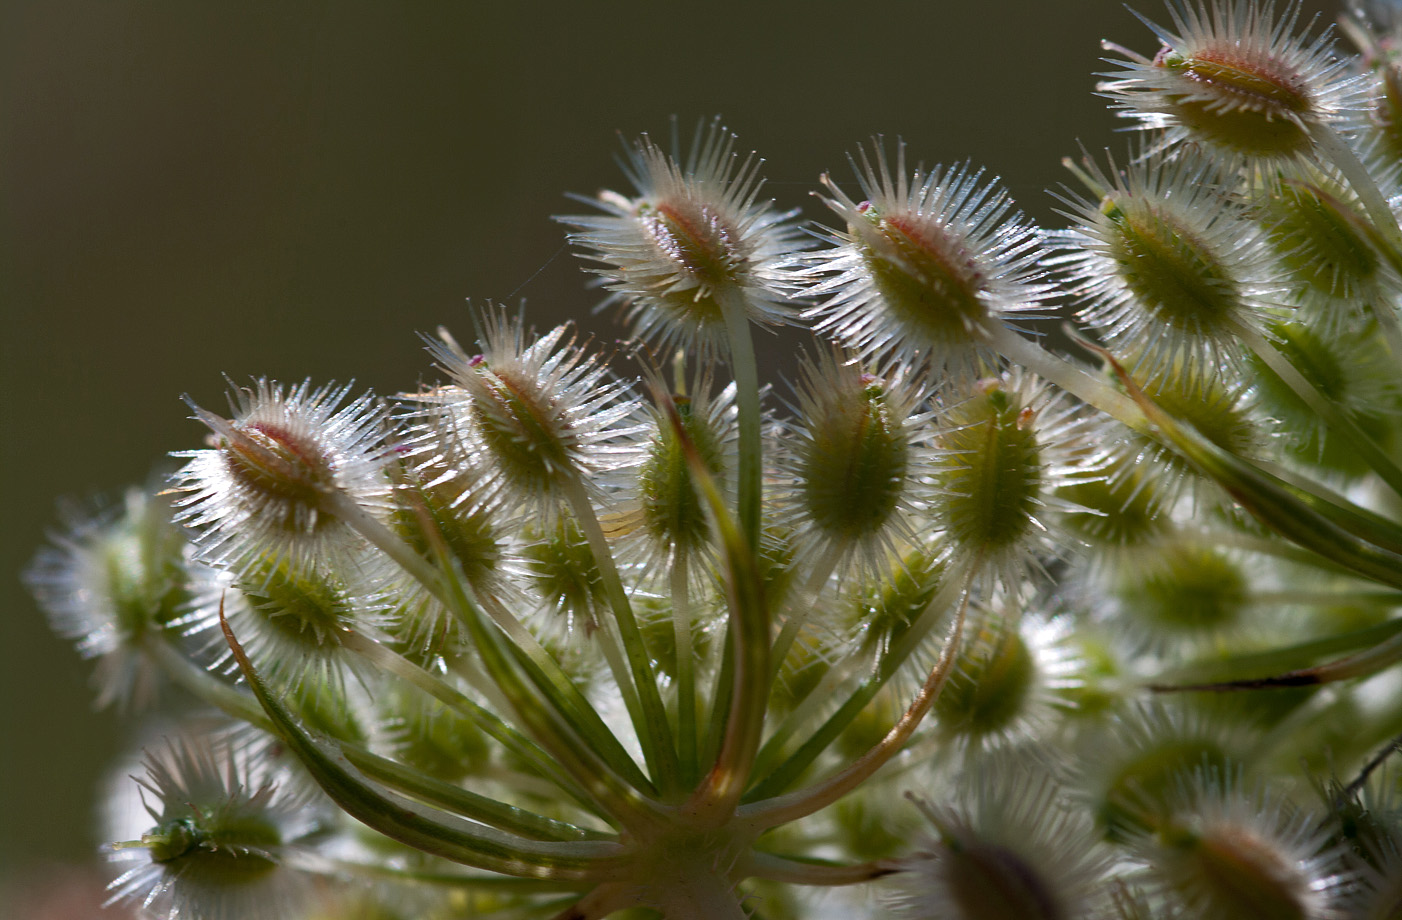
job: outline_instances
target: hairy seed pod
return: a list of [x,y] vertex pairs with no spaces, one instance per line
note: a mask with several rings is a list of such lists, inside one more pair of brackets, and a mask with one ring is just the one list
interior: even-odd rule
[[594,270],[614,294],[610,301],[621,302],[638,336],[663,348],[676,345],[709,356],[719,353],[726,339],[723,297],[736,295],[745,302],[747,318],[764,324],[787,322],[791,311],[784,259],[805,246],[793,219],[797,212],[777,212],[770,202],[756,200],[763,182],[758,173],[762,162],[754,153],[743,159],[734,152],[735,137],[716,120],[699,130],[690,155],[682,161],[665,153],[646,135],[629,147],[625,167],[638,196],[603,191],[596,199],[584,199],[606,214],[556,217],[571,228],[570,241],[583,248],[582,257],[603,266]]
[[1044,483],[1042,454],[1030,407],[1024,404],[1021,395],[999,380],[981,380],[974,394],[949,410],[943,422],[934,469],[936,485],[940,492],[936,508],[950,540],[963,556],[998,558],[1024,545],[1035,529],[1035,515],[1042,497]]
[[890,904],[904,920],[1065,920],[1098,915],[1097,906],[1104,893],[1110,857],[1095,839],[1091,820],[1067,803],[1065,791],[1058,787],[1042,766],[1027,757],[999,755],[959,778],[959,793],[946,803],[915,802],[936,833],[898,863],[901,869],[894,880],[896,893]]
[[1244,208],[1218,192],[1221,176],[1211,165],[1187,158],[1171,160],[1149,155],[1121,169],[1111,160],[1107,170],[1087,158],[1075,169],[1092,192],[1091,199],[1063,199],[1072,208],[1065,213],[1077,223],[1060,237],[1069,253],[1061,258],[1082,308],[1079,315],[1118,353],[1132,352],[1145,375],[1180,365],[1214,367],[1239,364],[1243,350],[1238,341],[1239,328],[1259,329],[1282,289],[1279,269],[1256,224],[1248,220]]
[[[659,546],[666,547],[675,557],[692,557],[710,543],[711,528],[706,509],[698,492],[679,435],[665,419],[658,418],[652,440],[647,446],[647,454],[638,472],[638,486],[643,526],[650,538]],[[682,430],[711,476],[722,480],[726,464],[724,421],[702,390],[696,398],[678,397],[674,399]],[[721,407],[727,406],[732,400],[722,399]]]
[[260,378],[252,388],[239,389],[231,397],[235,411],[230,420],[193,406],[197,418],[210,427],[212,449],[176,453],[189,461],[174,477],[177,490],[187,494],[176,502],[179,521],[194,528],[197,553],[205,561],[237,571],[246,566],[259,566],[268,555],[289,558],[296,567],[334,570],[363,542],[342,519],[336,502],[346,499],[376,512],[383,507],[390,488],[383,469],[389,453],[382,442],[387,425],[384,408],[368,394],[343,405],[350,388],[312,390],[308,382],[289,388]]
[[886,376],[868,373],[834,353],[823,353],[802,365],[798,422],[795,426],[790,463],[794,482],[790,515],[807,551],[845,561],[855,556],[863,567],[875,570],[914,538],[909,520],[919,488],[915,473],[929,449],[920,439],[920,430],[929,415],[913,415],[919,392],[896,371]]
[[1298,811],[1282,800],[1243,791],[1239,776],[1200,769],[1185,779],[1173,811],[1138,848],[1148,867],[1145,873],[1165,897],[1199,920],[1313,920],[1334,915],[1330,889],[1338,883],[1336,859],[1327,849],[1327,832],[1317,817]]
[[1019,313],[1031,319],[1048,287],[1038,281],[1037,262],[1042,253],[1040,233],[1015,212],[1005,193],[965,166],[906,172],[904,147],[898,149],[894,171],[878,142],[872,157],[863,150],[853,162],[864,199],[856,202],[825,176],[826,203],[847,225],[827,237],[836,247],[814,253],[803,276],[811,282],[808,294],[821,302],[806,315],[816,320],[816,328],[862,356],[892,355],[911,363],[922,361],[960,373],[974,368],[985,351],[981,329]]
[[1239,625],[1250,599],[1250,584],[1241,566],[1219,549],[1171,539],[1156,546],[1155,552],[1140,554],[1141,563],[1136,571],[1123,573],[1118,596],[1122,612],[1134,629],[1161,640],[1169,638],[1206,638]]
[[1168,7],[1174,30],[1148,23],[1163,45],[1152,61],[1130,53],[1121,70],[1098,88],[1117,103],[1125,115],[1140,120],[1146,129],[1168,128],[1168,143],[1193,141],[1223,157],[1242,156],[1272,160],[1298,159],[1313,150],[1312,129],[1338,121],[1343,113],[1361,106],[1364,83],[1350,72],[1334,52],[1328,32],[1313,39],[1293,34],[1301,7],[1298,2],[1289,3],[1278,19],[1273,3],[1251,0],[1229,3],[1218,0],[1171,0]]

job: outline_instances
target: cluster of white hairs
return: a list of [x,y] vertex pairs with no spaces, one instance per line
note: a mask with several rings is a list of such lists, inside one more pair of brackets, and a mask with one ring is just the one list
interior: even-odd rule
[[[98,518],[76,521],[38,557],[27,578],[55,628],[95,661],[99,702],[166,713],[146,735],[145,778],[123,782],[111,806],[114,907],[165,920],[361,920],[897,917],[948,920],[1373,920],[1402,916],[1402,772],[1389,767],[1402,715],[1402,401],[1402,4],[1359,4],[1342,29],[1360,50],[1350,57],[1293,6],[1253,0],[1171,0],[1149,56],[1107,44],[1122,60],[1099,88],[1143,132],[1129,156],[1067,161],[1079,189],[1059,192],[1067,229],[1038,229],[974,166],[911,167],[904,147],[878,140],[851,157],[856,180],[821,177],[829,225],[807,227],[761,198],[760,162],[716,122],[702,125],[688,150],[667,152],[645,136],[626,147],[629,190],[586,199],[595,213],[559,218],[634,335],[610,364],[566,326],[538,335],[504,307],[478,311],[472,348],[441,332],[431,349],[442,383],[398,398],[258,380],[233,392],[229,417],[194,406],[211,434],[174,475]],[[758,382],[753,326],[805,326],[814,337],[788,394],[775,398]],[[1070,357],[1047,346],[1031,320],[1067,319]]]

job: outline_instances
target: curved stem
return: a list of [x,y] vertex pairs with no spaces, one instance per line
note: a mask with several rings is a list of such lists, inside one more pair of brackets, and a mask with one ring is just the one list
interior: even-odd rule
[[1238,549],[1321,570],[1333,574],[1355,577],[1355,573],[1342,565],[1326,559],[1295,544],[1236,531],[1209,530],[1195,535],[1195,539],[1207,545]]
[[950,634],[940,658],[906,711],[882,740],[851,765],[828,779],[806,789],[742,807],[736,817],[756,829],[765,829],[798,820],[834,803],[864,783],[901,750],[934,704],[948,678],[957,656],[967,612],[970,583],[975,572],[971,569]]
[[1277,674],[1290,671],[1297,671],[1326,656],[1342,654],[1361,648],[1371,648],[1402,634],[1402,617],[1359,630],[1307,641],[1291,646],[1197,662],[1158,674],[1146,688],[1160,692],[1170,692],[1185,686],[1201,686],[1210,681],[1232,682],[1232,673]]
[[1392,552],[1345,529],[1346,520],[1313,505],[1286,484],[1205,438],[1190,425],[1177,421],[1146,397],[1123,367],[1107,353],[1107,358],[1126,390],[1141,408],[1156,437],[1168,443],[1204,475],[1218,482],[1245,511],[1286,539],[1386,586],[1402,589],[1402,554]]
[[348,877],[382,880],[394,884],[427,885],[443,888],[503,895],[546,894],[576,891],[582,886],[577,882],[498,875],[483,875],[414,869],[403,869],[380,863],[347,859],[334,859],[318,857],[314,861],[308,860],[309,865],[298,864],[297,868],[311,871],[339,882]]
[[783,753],[784,744],[817,713],[831,702],[838,690],[864,659],[867,647],[859,647],[832,666],[817,685],[779,725],[768,738],[760,755],[758,772],[762,775],[771,770],[755,793],[776,794],[834,739],[918,648],[946,610],[952,606],[962,590],[962,582],[956,577],[949,577],[892,647],[887,648],[864,682],[827,722],[807,738],[802,747],[781,764],[776,765]]
[[473,721],[487,734],[524,759],[582,802],[609,812],[618,806],[620,799],[632,803],[632,807],[642,807],[642,800],[636,791],[623,785],[622,781],[601,763],[592,759],[592,755],[568,756],[575,746],[568,744],[568,734],[538,731],[545,743],[547,750],[523,737],[498,717],[479,706],[455,688],[379,643],[358,633],[348,633],[342,636],[342,644],[386,672],[407,682]]
[[1156,685],[1150,688],[1160,692],[1226,691],[1311,686],[1372,675],[1402,660],[1402,633],[1355,655],[1324,664],[1266,677],[1167,687]]
[[661,696],[655,672],[606,537],[580,478],[571,474],[561,477],[559,484],[581,530],[589,544],[601,577],[627,661],[628,673],[616,673],[615,677],[621,689],[626,687],[629,672],[642,712],[632,711],[634,724],[653,778],[665,797],[679,790],[680,772],[672,729]]
[[[626,777],[635,789],[624,798],[637,801],[636,791],[653,792],[651,783],[641,775],[596,712],[555,661],[508,611],[495,604],[493,620],[508,636],[513,648],[523,653],[532,682],[551,705],[548,713],[536,704],[539,698],[522,688],[505,656],[488,657],[498,645],[482,631],[480,612],[469,596],[464,578],[450,578],[342,492],[335,492],[326,497],[336,513],[410,574],[468,626],[489,673],[511,703],[518,716],[532,724],[538,738],[557,749],[574,747],[564,739],[578,736],[591,743],[583,746],[603,757],[602,773],[609,779]],[[577,477],[566,476],[563,483],[576,511],[588,513],[578,521],[597,557],[602,546],[603,556],[599,563],[607,586],[612,575],[613,594],[621,595],[622,586],[599,524]],[[379,644],[365,639],[358,650],[371,655]],[[632,622],[626,597],[622,597],[622,607]],[[626,673],[617,675],[621,686],[626,686]],[[579,762],[576,756],[562,758],[565,763]],[[550,739],[540,732],[553,733],[558,737]]]
[[[656,795],[656,790],[597,712],[556,661],[529,632],[522,623],[495,598],[485,596],[478,599],[484,611],[505,633],[521,656],[525,659],[522,663],[535,685],[542,691],[559,712],[572,722],[581,735],[610,765],[612,769],[646,795]],[[615,673],[625,673],[611,632],[602,630],[594,635]],[[631,696],[631,685],[626,690]]]
[[[769,656],[771,643],[770,616],[755,543],[750,542],[729,512],[716,482],[684,428],[674,403],[663,404],[694,479],[708,507],[723,550],[724,586],[729,609],[728,628],[730,672],[729,697],[724,706],[724,733],[714,764],[687,801],[684,810],[697,827],[720,826],[729,820],[749,781],[762,736],[772,681]],[[713,701],[714,712],[721,712],[722,700]],[[720,674],[726,675],[724,659]]]
[[410,799],[384,789],[360,773],[336,748],[316,739],[301,728],[257,674],[221,611],[220,624],[231,650],[249,686],[279,735],[331,799],[351,816],[390,837],[416,849],[467,865],[509,875],[566,880],[586,880],[608,871],[622,851],[617,843],[601,841],[549,841],[531,840],[428,809]]
[[615,840],[614,835],[581,827],[533,813],[521,808],[503,803],[425,774],[411,767],[376,754],[360,745],[343,742],[338,746],[349,763],[368,777],[394,791],[410,796],[423,803],[475,821],[530,839],[550,841],[587,840]]

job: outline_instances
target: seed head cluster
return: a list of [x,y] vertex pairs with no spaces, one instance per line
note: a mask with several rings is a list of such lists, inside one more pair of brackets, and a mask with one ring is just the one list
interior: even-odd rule
[[[1099,88],[1143,133],[1133,154],[1068,159],[1076,188],[1054,192],[1068,227],[1040,229],[974,164],[908,166],[906,146],[877,139],[849,158],[856,177],[817,180],[827,226],[762,199],[761,161],[715,120],[670,152],[645,136],[625,146],[629,190],[581,198],[595,213],[558,218],[629,329],[629,341],[609,355],[567,325],[541,332],[504,305],[474,310],[475,343],[440,328],[428,345],[440,379],[394,397],[260,379],[232,387],[228,417],[193,406],[207,437],[174,474],[93,515],[73,512],[26,576],[55,630],[93,660],[98,704],[167,715],[110,802],[111,906],[154,920],[456,920],[461,917],[702,920],[891,916],[923,920],[1355,920],[1402,916],[1402,791],[1395,766],[1402,599],[1402,233],[1394,211],[1402,145],[1391,146],[1402,18],[1374,3],[1345,26],[1364,54],[1349,57],[1287,2],[1172,0],[1146,54],[1107,45],[1126,60]],[[811,334],[790,386],[763,385],[753,328],[785,324]],[[1033,320],[1066,319],[1065,349]]]

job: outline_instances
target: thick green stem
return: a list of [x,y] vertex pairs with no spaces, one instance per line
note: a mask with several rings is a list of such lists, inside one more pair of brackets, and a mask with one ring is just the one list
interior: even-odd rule
[[[575,686],[556,661],[500,602],[490,597],[481,597],[480,601],[483,609],[503,630],[511,641],[532,681],[558,710],[575,725],[582,738],[607,760],[613,769],[646,795],[656,795],[656,790],[581,691]],[[593,636],[603,650],[615,673],[626,674],[610,632],[602,630]],[[627,686],[625,700],[631,695],[631,686]]]
[[1250,690],[1292,687],[1311,686],[1373,675],[1402,660],[1402,635],[1395,635],[1369,649],[1355,655],[1317,666],[1265,677],[1168,687],[1157,686],[1153,688],[1163,691],[1230,690]]
[[1394,619],[1368,628],[1299,643],[1293,646],[1227,656],[1193,663],[1166,671],[1155,677],[1149,687],[1161,692],[1173,691],[1189,686],[1200,686],[1206,683],[1229,683],[1244,679],[1255,679],[1259,676],[1299,671],[1327,656],[1341,654],[1362,648],[1373,648],[1390,641],[1402,633],[1402,619]]
[[[509,636],[513,648],[520,651],[533,684],[552,705],[552,716],[565,722],[568,730],[563,737],[576,735],[587,742],[586,746],[604,756],[609,776],[626,776],[635,789],[652,795],[652,784],[640,773],[592,707],[560,667],[513,616],[498,604],[491,604],[493,621]],[[451,579],[343,493],[336,492],[327,497],[336,513],[405,570],[474,630],[480,629],[480,614],[461,579]],[[577,512],[588,512],[579,521],[597,557],[602,546],[604,559],[599,562],[606,585],[613,584],[610,596],[618,610],[618,598],[631,623],[631,612],[598,522],[577,477],[564,477],[564,485]],[[522,718],[535,718],[530,694],[517,684],[510,663],[504,660],[487,669]],[[495,643],[478,641],[479,655],[496,647]],[[616,673],[621,686],[627,688],[627,673]],[[554,719],[546,717],[538,727]],[[656,708],[661,712],[660,696]]]
[[1094,376],[1075,364],[1051,352],[1000,323],[990,322],[981,327],[989,345],[1009,361],[1029,370],[1121,422],[1133,430],[1143,432],[1147,430],[1144,414],[1136,404],[1104,379]]
[[1172,446],[1202,473],[1220,484],[1237,503],[1260,522],[1292,542],[1346,567],[1357,574],[1391,587],[1402,589],[1402,555],[1383,548],[1345,529],[1346,519],[1327,514],[1328,509],[1315,508],[1282,482],[1208,440],[1194,429],[1166,414],[1142,393],[1124,368],[1111,358],[1112,366],[1125,388],[1141,407],[1157,437]]
[[380,832],[411,847],[462,864],[510,875],[534,878],[584,880],[608,871],[612,860],[622,853],[617,843],[584,840],[558,841],[527,839],[429,809],[376,784],[353,767],[340,751],[316,739],[301,728],[256,672],[225,618],[220,622],[230,648],[250,688],[279,735],[331,799],[352,816]]
[[1338,169],[1358,197],[1370,219],[1391,244],[1402,249],[1402,232],[1399,228],[1396,218],[1383,195],[1366,167],[1347,143],[1328,125],[1316,122],[1311,124],[1309,131],[1311,138],[1326,161]]
[[741,290],[729,286],[716,294],[723,312],[728,336],[732,368],[735,378],[739,436],[738,482],[738,518],[741,532],[753,551],[758,549],[761,526],[763,451],[761,432],[760,391],[756,361],[748,316],[748,305]]
[[359,745],[342,743],[339,748],[349,763],[368,777],[392,790],[412,797],[418,801],[529,839],[562,841],[575,840],[614,840],[614,835],[580,827],[533,813],[489,798],[427,775],[413,768],[376,754]]
[[[600,764],[586,760],[583,766],[576,764],[574,770],[564,773],[559,767],[572,765],[570,759],[562,760],[533,743],[499,718],[468,698],[454,687],[372,639],[356,633],[347,633],[342,636],[342,644],[387,674],[391,674],[417,688],[467,718],[513,753],[520,756],[563,789],[572,793],[582,802],[592,806],[611,800],[610,785],[615,775]],[[621,794],[636,801],[637,792],[630,790]],[[562,743],[555,743],[552,748],[569,747]]]

